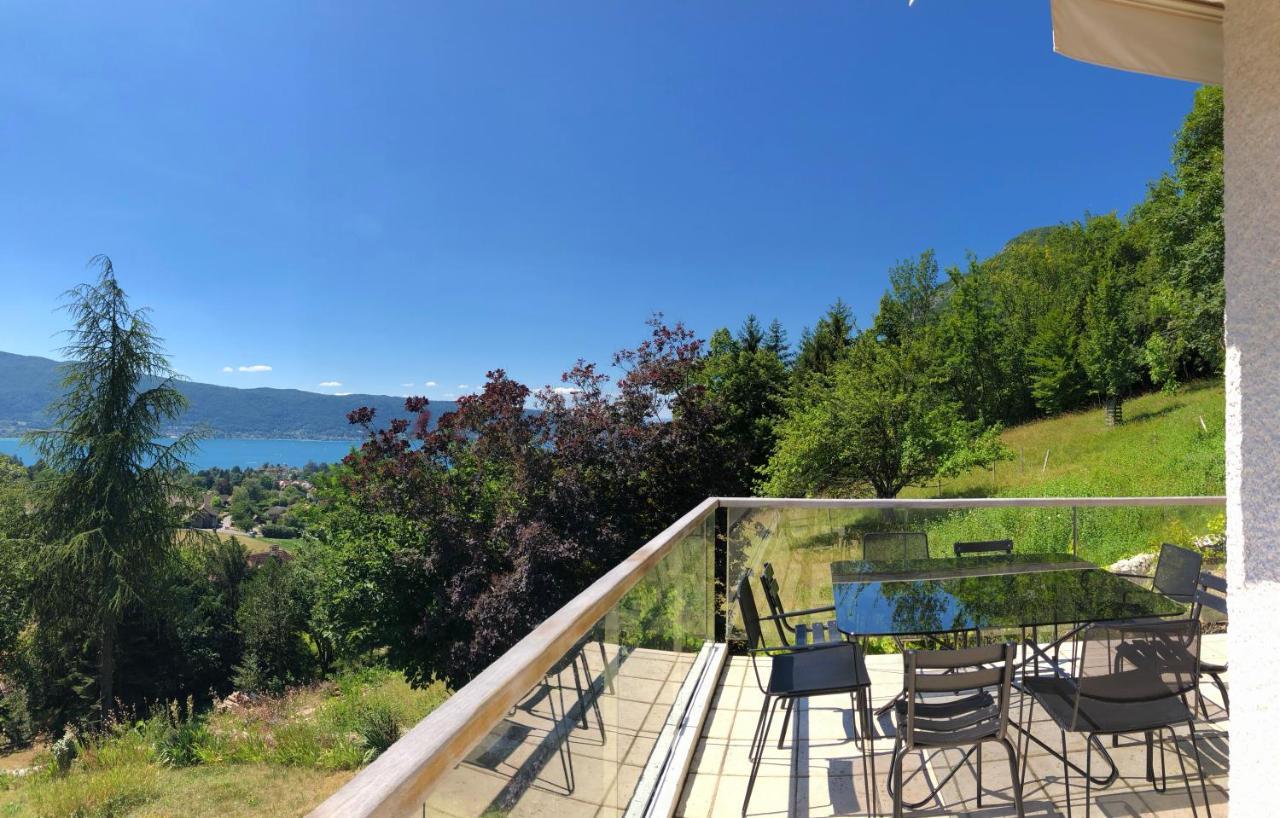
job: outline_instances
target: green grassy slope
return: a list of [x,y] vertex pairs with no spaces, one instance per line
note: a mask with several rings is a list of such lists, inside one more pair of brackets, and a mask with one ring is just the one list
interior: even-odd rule
[[1174,495],[1221,494],[1224,490],[1224,392],[1221,382],[1195,384],[1176,394],[1152,394],[1126,401],[1124,408],[1126,423],[1117,427],[1105,426],[1101,409],[1064,415],[1011,428],[1002,435],[1005,443],[1014,454],[1014,460],[1001,463],[993,470],[976,471],[942,483],[941,491],[934,487],[904,491],[903,497]]

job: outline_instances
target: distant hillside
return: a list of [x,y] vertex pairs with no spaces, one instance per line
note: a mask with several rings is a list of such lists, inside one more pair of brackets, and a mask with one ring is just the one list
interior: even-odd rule
[[[355,394],[344,396],[326,395],[299,390],[265,388],[243,389],[192,382],[181,382],[178,387],[189,399],[191,408],[182,416],[180,424],[166,431],[177,432],[204,425],[217,437],[248,438],[353,439],[360,437],[358,429],[346,422],[346,412],[361,405],[377,409],[380,420],[404,415],[403,398],[381,395]],[[59,363],[51,359],[0,352],[0,436],[14,436],[49,424],[45,409],[59,394]],[[454,402],[432,401],[431,408],[434,416],[457,407]]]

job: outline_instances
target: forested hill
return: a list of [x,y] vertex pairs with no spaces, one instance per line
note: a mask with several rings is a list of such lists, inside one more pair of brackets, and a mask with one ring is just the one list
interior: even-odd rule
[[[354,394],[342,396],[328,395],[293,389],[256,388],[244,389],[193,382],[181,382],[178,387],[190,402],[190,408],[181,416],[180,424],[165,431],[178,432],[203,425],[216,437],[320,439],[352,439],[360,437],[360,430],[348,424],[345,414],[356,407],[369,406],[376,409],[380,420],[405,415],[402,398],[383,395]],[[59,362],[46,358],[0,352],[0,436],[10,436],[48,425],[45,409],[59,394]],[[456,404],[444,401],[433,402],[430,407],[435,416],[455,408]]]

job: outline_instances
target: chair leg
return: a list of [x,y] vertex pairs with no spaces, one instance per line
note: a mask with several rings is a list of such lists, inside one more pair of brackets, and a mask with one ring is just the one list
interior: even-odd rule
[[587,660],[584,651],[580,656],[582,663],[588,693],[590,700],[591,708],[595,715],[601,736],[602,744],[606,742],[607,738],[601,710],[599,704],[599,697],[596,692]]
[[864,760],[869,760],[870,772],[870,783],[867,791],[868,807],[871,815],[879,816],[879,805],[876,769],[874,719],[872,713],[871,695],[869,686],[860,691],[860,696],[862,700],[862,712],[865,726],[864,739]]
[[586,714],[587,706],[576,659],[571,663],[572,673],[579,702],[579,714],[582,729],[587,730],[589,726]]
[[1188,721],[1188,726],[1192,748],[1195,758],[1203,796],[1208,818],[1212,818],[1212,813],[1207,791],[1207,785],[1205,779],[1203,765],[1203,760],[1198,750],[1197,736],[1193,722]]
[[1025,818],[1023,796],[1023,783],[1018,773],[1018,758],[1015,746],[1006,736],[999,740],[1007,752],[1017,818]]
[[783,701],[784,719],[782,724],[782,728],[777,745],[779,750],[784,749],[784,743],[795,700],[791,699]]
[[[565,779],[567,792],[571,794],[575,791],[576,786],[572,771],[570,732],[562,723],[561,717],[557,715],[552,691],[548,688],[547,702],[551,713],[552,729],[559,738],[558,751]],[[563,694],[563,689],[558,680],[556,688],[560,700],[561,712],[565,713]]]
[[1198,818],[1198,813],[1193,792],[1191,785],[1190,778],[1187,772],[1181,748],[1178,744],[1176,734],[1171,726],[1167,728],[1173,740],[1184,782],[1193,813],[1193,818]]
[[1093,736],[1090,735],[1086,737],[1085,792],[1085,818],[1089,818],[1091,811],[1091,797],[1092,775],[1091,765],[1093,745]]
[[766,715],[771,712],[772,705],[771,698],[766,694],[749,748],[749,759],[753,760],[763,744],[763,735],[766,728]]
[[977,790],[976,803],[977,807],[982,808],[983,782],[982,742],[976,746],[976,776]]
[[1147,776],[1152,785],[1152,791],[1162,794],[1167,791],[1167,771],[1164,732],[1163,727],[1158,733],[1160,745],[1161,770],[1160,783],[1156,784],[1153,759],[1155,733],[1147,732],[1147,767],[1148,771]]
[[896,752],[891,767],[891,773],[895,785],[893,797],[893,812],[894,818],[902,818],[903,814],[904,793],[903,778],[903,765],[905,751],[901,752]]
[[1033,726],[1035,700],[1032,696],[1028,709],[1028,717],[1025,723],[1025,729],[1027,734],[1027,738],[1025,742],[1025,750],[1020,749],[1022,768],[1020,780],[1025,781],[1026,779],[1028,758],[1031,744],[1030,737]]
[[1061,735],[1063,770],[1063,782],[1065,790],[1065,799],[1067,807],[1068,818],[1071,818],[1072,814],[1069,775],[1070,777],[1067,755],[1067,748],[1066,731],[1062,730]]
[[605,648],[603,636],[597,642],[602,657],[603,667],[603,673],[606,685],[607,692],[612,696],[615,692],[613,682],[613,676]]
[[[865,709],[864,698],[864,690],[860,688],[850,692],[852,710],[851,715],[851,725],[854,731],[856,741],[860,750],[864,789],[869,804],[872,797],[872,778],[868,771],[867,746],[868,742],[864,714]],[[872,814],[869,808],[867,813]]]
[[[1147,748],[1147,781],[1151,782],[1152,789],[1156,788],[1156,739],[1149,730],[1145,733]],[[1161,739],[1160,746],[1160,763],[1165,764],[1165,744],[1164,739]],[[1114,741],[1121,739],[1119,735],[1111,736],[1112,742],[1111,746],[1121,746]],[[1161,792],[1161,790],[1156,790],[1156,792]]]
[[1219,673],[1213,671],[1210,676],[1221,695],[1223,700],[1223,707],[1226,712],[1228,717],[1230,716],[1230,710],[1228,690]]
[[765,748],[768,742],[767,733],[772,721],[773,709],[766,696],[765,710],[769,713],[765,721],[758,752],[754,756],[752,768],[742,808],[742,815],[746,816],[751,795]]

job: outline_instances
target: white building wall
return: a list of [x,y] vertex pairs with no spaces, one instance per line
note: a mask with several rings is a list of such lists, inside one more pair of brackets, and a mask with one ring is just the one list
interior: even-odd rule
[[1228,581],[1230,611],[1229,648],[1232,705],[1230,796],[1233,815],[1273,815],[1280,811],[1280,465],[1280,0],[1227,0],[1225,17],[1226,331]]

